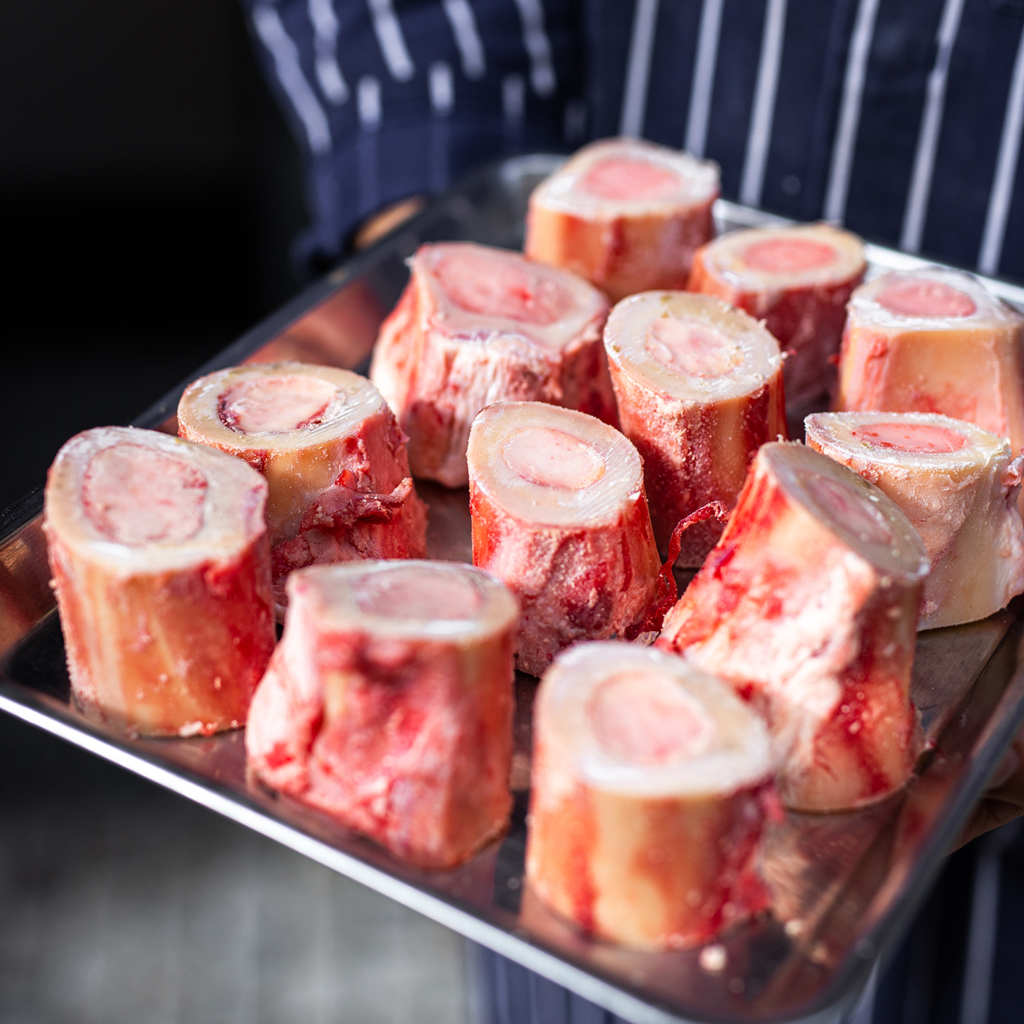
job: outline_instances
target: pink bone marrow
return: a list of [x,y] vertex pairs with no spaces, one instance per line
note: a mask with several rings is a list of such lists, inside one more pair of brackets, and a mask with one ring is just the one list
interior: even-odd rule
[[912,454],[939,453],[951,453],[960,450],[967,442],[966,438],[957,431],[937,425],[885,422],[858,427],[852,430],[853,436],[858,440],[883,448],[896,450]]
[[359,610],[367,614],[426,620],[472,620],[479,613],[483,599],[474,587],[462,580],[424,574],[411,567],[408,573],[395,572],[370,576],[359,582],[354,594]]
[[502,447],[502,458],[509,469],[527,481],[540,486],[569,490],[579,490],[597,481],[605,471],[604,460],[592,447],[565,432],[553,428],[531,427],[519,431],[511,436]]
[[238,433],[283,432],[316,425],[333,399],[344,397],[334,384],[313,376],[289,375],[285,376],[260,377],[242,381],[230,387],[219,399],[218,414],[223,425]]
[[84,474],[82,493],[83,510],[94,527],[106,537],[116,542],[132,546],[150,543],[187,541],[196,535],[203,526],[207,481],[202,473],[183,459],[139,444],[123,443],[103,449],[92,458]]
[[490,317],[501,317],[528,324],[547,326],[559,320],[569,312],[574,304],[572,295],[541,268],[534,268],[517,260],[507,259],[500,255],[478,252],[468,253],[455,249],[438,260],[434,271],[439,284],[450,301],[469,312]]
[[739,366],[742,361],[742,354],[738,346],[723,333],[709,326],[671,317],[655,319],[649,328],[645,341],[645,347],[648,353],[661,364],[672,369],[679,369],[691,376],[710,378],[722,375]]
[[581,190],[609,200],[654,200],[666,198],[679,190],[679,181],[676,175],[647,161],[619,157],[599,162],[584,174],[578,183]]
[[973,315],[977,308],[973,300],[965,293],[944,283],[925,279],[901,281],[886,288],[875,297],[878,303],[891,312],[910,317],[965,317]]
[[714,740],[715,726],[710,717],[672,677],[656,671],[634,672],[613,674],[598,687],[590,702],[589,715],[597,742],[609,754],[638,764],[666,764],[698,756],[706,750]]
[[801,238],[777,238],[756,242],[745,250],[742,255],[743,261],[751,269],[768,273],[784,273],[802,271],[826,266],[836,261],[838,254],[832,246],[819,242]]
[[862,495],[832,478],[815,473],[805,476],[804,485],[821,507],[826,510],[839,522],[844,523],[865,541],[877,544],[890,544],[894,538],[892,532],[882,515],[874,510]]

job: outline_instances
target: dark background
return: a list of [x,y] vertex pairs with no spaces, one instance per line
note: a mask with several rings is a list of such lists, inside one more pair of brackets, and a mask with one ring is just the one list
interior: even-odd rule
[[101,424],[127,422],[214,352],[287,298],[297,287],[288,265],[288,243],[305,221],[296,149],[259,75],[239,6],[229,0],[41,0],[0,5],[0,219],[4,249],[3,397],[0,414],[4,472],[0,481],[0,507],[37,485],[59,445],[77,430]]
[[[199,365],[296,291],[287,248],[305,220],[297,151],[258,71],[241,10],[234,0],[32,0],[0,4],[0,232],[4,248],[0,398],[0,509],[40,484],[59,445],[83,428],[129,422]],[[465,1018],[461,941],[443,929],[223,819],[0,712],[0,1019],[4,1024],[196,1022],[457,1021]]]

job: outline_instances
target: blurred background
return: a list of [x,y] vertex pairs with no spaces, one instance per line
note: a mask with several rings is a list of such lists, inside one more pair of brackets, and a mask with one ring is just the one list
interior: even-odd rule
[[[306,221],[297,153],[257,69],[236,0],[36,0],[0,5],[0,215],[5,246],[0,501],[3,508],[43,482],[47,466],[64,440],[87,426],[128,422],[200,364],[298,290],[287,259],[290,241]],[[461,1022],[475,1015],[464,979],[463,945],[455,935],[263,838],[0,713],[0,1019],[4,1024],[160,1022]]]

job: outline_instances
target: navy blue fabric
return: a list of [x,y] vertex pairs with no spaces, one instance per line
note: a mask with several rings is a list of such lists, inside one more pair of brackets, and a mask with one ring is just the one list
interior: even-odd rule
[[[330,126],[329,152],[314,152],[265,44],[258,44],[265,68],[308,154],[311,228],[301,247],[302,258],[320,267],[340,256],[355,225],[376,209],[406,195],[435,192],[477,162],[524,150],[565,150],[580,140],[567,137],[567,123],[585,121],[586,137],[603,137],[620,131],[638,0],[543,0],[544,26],[556,79],[555,91],[541,95],[531,83],[531,63],[523,38],[523,18],[515,0],[472,0],[470,5],[486,59],[486,73],[477,79],[465,76],[454,34],[439,0],[391,0],[415,73],[399,82],[387,70],[366,0],[334,0],[339,27],[336,58],[351,92],[347,102],[332,103],[317,81],[315,36],[307,0],[244,0],[250,11],[275,10],[299,55],[301,72]],[[924,254],[971,268],[978,260],[1013,68],[1024,22],[1021,0],[966,0],[952,53],[921,245]],[[926,85],[935,63],[943,0],[880,0],[871,38],[844,217],[847,226],[874,241],[896,245],[900,240],[925,105]],[[762,195],[764,208],[803,220],[823,216],[857,0],[789,0]],[[724,195],[737,199],[746,156],[768,0],[724,0],[704,155],[721,163]],[[686,133],[703,0],[660,0],[656,14],[642,124],[644,135],[668,145],[682,146]],[[999,269],[1003,275],[1024,280],[1024,171],[1018,166]],[[432,64],[440,61],[453,69],[452,111],[441,118],[431,108],[427,78]],[[381,121],[373,131],[360,125],[356,92],[364,75],[379,82]],[[518,75],[522,82],[523,115],[509,117],[507,79]]]

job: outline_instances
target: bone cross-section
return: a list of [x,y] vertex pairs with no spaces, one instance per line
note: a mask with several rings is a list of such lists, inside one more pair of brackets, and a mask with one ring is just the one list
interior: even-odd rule
[[[683,292],[648,292],[623,300],[613,310],[605,330],[605,343],[623,431],[640,451],[656,539],[664,555],[678,522],[709,502],[718,501],[731,510],[745,479],[750,461],[760,445],[786,434],[782,363],[778,342],[755,319],[715,297]],[[689,528],[683,535],[679,565],[698,567],[721,533],[721,523],[712,519]]]
[[753,869],[773,783],[774,766],[767,729],[759,716],[722,681],[701,672],[682,659],[652,649],[621,643],[604,642],[581,645],[559,657],[543,677],[535,707],[532,789],[526,867],[529,885],[549,906],[587,932],[630,946],[652,949],[680,948],[702,943],[764,905],[764,891]]
[[263,473],[269,485],[267,516],[271,536],[274,589],[279,616],[283,616],[285,577],[297,567],[362,559],[423,557],[426,543],[426,509],[414,490],[403,433],[378,390],[365,378],[343,369],[293,362],[237,366],[200,378],[186,389],[178,406],[178,423],[181,436],[239,457]]
[[538,403],[501,403],[485,409],[474,422],[469,444],[470,496],[474,563],[501,578],[516,593],[522,608],[516,636],[516,667],[532,675],[540,676],[557,653],[577,641],[621,636],[645,618],[658,592],[660,564],[645,496],[641,460],[634,446],[617,430],[587,415]]
[[880,799],[905,783],[912,771],[920,745],[916,714],[909,692],[921,587],[930,566],[921,539],[901,511],[882,491],[844,466],[800,444],[771,443],[760,448],[725,532],[682,597],[667,615],[658,646],[684,655],[694,665],[728,680],[764,710],[782,763],[779,791],[789,807],[822,811],[849,808]]
[[961,272],[933,267],[912,271],[893,271],[861,286],[852,294],[842,347],[835,410],[937,413],[971,422],[1009,440],[1016,455],[1024,448],[1024,317],[997,298],[978,280]]
[[854,288],[862,281],[866,267],[861,240],[853,234],[822,224],[747,230],[724,235],[702,247],[696,255],[688,286],[693,291],[716,295],[760,320],[788,354],[784,365],[785,394],[789,410],[806,411],[809,405],[827,396],[835,376],[833,357],[838,353],[846,315],[846,304]]
[[271,598],[269,546],[264,518],[267,487],[263,478],[244,463],[218,452],[154,431],[109,426],[80,433],[61,448],[48,474],[44,525],[74,700],[86,711],[130,732],[151,735],[203,735],[243,725],[252,693],[267,664],[276,640]]
[[516,600],[500,582],[478,569],[457,563],[410,560],[310,567],[293,573],[287,584],[290,600],[284,635],[252,702],[246,737],[249,764],[265,784],[329,814],[342,824],[370,836],[401,859],[428,868],[451,867],[463,861],[504,829],[511,805],[509,783],[512,743],[513,689],[512,634],[517,612]]
[[713,204],[720,191],[719,170],[715,163],[698,160],[683,152],[635,139],[622,138],[599,141],[581,149],[562,167],[539,185],[530,196],[525,251],[533,258],[573,271],[603,290],[613,302],[642,290],[686,288],[695,251],[714,236]]
[[442,243],[422,246],[411,261],[411,277],[398,304],[380,330],[370,374],[409,436],[409,455],[414,477],[434,479],[449,487],[467,486],[466,447],[470,426],[478,411],[495,402],[517,400],[541,401],[583,411],[615,425],[617,418],[600,335],[609,309],[606,298],[583,279],[509,251],[466,243]]
[[1008,441],[968,422],[937,415],[911,413],[850,412],[811,414],[805,421],[807,444],[872,481],[899,506],[922,537],[932,568],[924,586],[919,630],[957,624],[984,618],[1005,606],[1013,596],[1024,591],[1024,526],[1016,503],[1021,481],[1021,460],[1013,459]]

